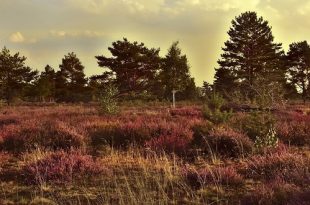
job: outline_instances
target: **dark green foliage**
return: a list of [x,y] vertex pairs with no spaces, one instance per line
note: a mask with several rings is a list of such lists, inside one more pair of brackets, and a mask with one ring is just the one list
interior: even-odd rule
[[56,74],[54,70],[51,66],[47,65],[45,68],[45,71],[41,73],[38,80],[34,83],[34,93],[39,99],[39,100],[44,102],[48,100],[49,101],[53,101],[55,96],[55,82]]
[[236,117],[236,118],[232,120],[232,124],[235,128],[239,129],[245,133],[254,141],[255,141],[257,137],[263,138],[267,136],[270,131],[270,129],[274,127],[275,121],[275,120],[272,114],[267,112],[268,113],[262,112],[253,112],[249,114],[241,117]]
[[3,48],[0,54],[0,86],[1,98],[5,99],[8,104],[12,103],[15,98],[22,97],[26,87],[31,85],[34,79],[37,74],[37,71],[32,71],[30,67],[25,66],[26,57],[20,56],[18,52],[12,56],[10,52],[7,48]]
[[308,41],[302,41],[304,42],[292,43],[290,46],[290,48],[287,55],[288,77],[289,82],[299,90],[301,91],[303,100],[305,101],[309,97],[310,89],[310,45],[306,42]]
[[116,114],[119,110],[117,103],[117,98],[118,91],[116,87],[112,85],[107,85],[103,90],[101,93],[100,100],[99,98],[100,106],[100,113],[105,114]]
[[213,93],[207,100],[207,102],[205,106],[204,104],[203,110],[203,114],[204,118],[212,122],[212,123],[219,124],[223,123],[229,120],[232,115],[232,112],[230,111],[222,110],[223,105],[225,104],[225,100],[221,95],[217,93]]
[[197,97],[197,89],[195,85],[194,79],[190,77],[188,61],[186,55],[182,55],[181,49],[179,47],[179,42],[174,42],[170,48],[169,47],[168,53],[162,61],[162,70],[160,74],[160,79],[161,83],[160,85],[163,89],[163,94],[166,99],[171,99],[173,89],[178,91],[177,97],[178,96],[184,99],[191,99]]
[[247,12],[243,13],[232,21],[232,26],[228,33],[231,38],[225,42],[224,52],[218,62],[220,66],[216,71],[215,78],[215,90],[227,95],[236,90],[242,89],[243,95],[253,99],[257,94],[256,81],[264,78],[264,82],[258,82],[261,83],[268,84],[271,82],[284,82],[283,57],[283,52],[281,49],[281,44],[274,43],[274,38],[271,31],[271,28],[268,24],[262,17],[258,17],[255,12]]
[[79,59],[77,58],[76,54],[72,52],[73,53],[69,53],[62,59],[62,63],[63,64],[59,65],[60,71],[57,72],[56,77],[56,95],[57,101],[66,102],[72,102],[87,101],[86,92],[85,94],[86,89],[85,88],[87,81],[85,77],[84,71],[84,67],[81,63]]
[[100,67],[108,68],[111,71],[104,73],[108,75],[112,82],[116,84],[120,93],[125,94],[132,92],[139,94],[144,91],[151,92],[153,87],[155,86],[155,80],[160,64],[159,49],[149,49],[142,43],[134,42],[130,42],[125,38],[121,41],[113,42],[112,47],[108,47],[113,57],[109,58],[104,56],[96,56],[96,58]]

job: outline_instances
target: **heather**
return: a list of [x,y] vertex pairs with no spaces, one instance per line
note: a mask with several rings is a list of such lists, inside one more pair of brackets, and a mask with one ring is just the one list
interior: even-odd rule
[[[220,122],[211,122],[203,113],[205,108],[200,105],[179,104],[175,109],[163,104],[129,105],[120,104],[119,112],[111,114],[102,114],[100,106],[95,104],[75,105],[55,105],[3,107],[0,111],[0,168],[1,204],[151,204],[293,204],[309,204],[310,164],[310,155],[308,133],[309,115],[289,107],[284,110],[252,112],[230,112],[231,117]],[[267,143],[270,127],[274,128],[276,143],[271,146]],[[260,142],[262,146],[256,146]]]

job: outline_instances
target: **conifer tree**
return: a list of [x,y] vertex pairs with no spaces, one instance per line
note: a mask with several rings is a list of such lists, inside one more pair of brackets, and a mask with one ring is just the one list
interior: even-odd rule
[[76,54],[72,52],[73,53],[68,53],[62,60],[62,64],[59,65],[60,70],[57,72],[56,77],[56,96],[59,102],[60,101],[75,102],[80,101],[84,101],[86,93],[85,92],[85,88],[87,81],[85,77],[84,71],[84,67],[79,59],[76,55]]
[[12,55],[8,49],[4,47],[0,53],[0,78],[1,98],[5,99],[8,104],[12,103],[15,97],[22,97],[23,92],[28,85],[34,80],[36,75],[37,75],[37,71],[33,71],[30,67],[25,66],[26,57],[22,56],[18,53]]
[[304,41],[302,42],[292,43],[287,54],[288,77],[289,82],[299,90],[301,91],[302,97],[304,101],[305,102],[310,92],[310,45],[306,42],[308,41]]
[[163,86],[165,98],[170,99],[172,94],[172,90],[178,90],[179,94],[186,91],[186,93],[192,92],[195,93],[196,91],[196,87],[193,79],[191,79],[189,71],[189,66],[188,61],[186,55],[182,55],[181,49],[179,47],[179,42],[174,42],[168,51],[167,55],[163,58],[162,63],[162,70],[160,74],[161,84]]
[[121,95],[126,94],[140,94],[144,92],[148,92],[151,93],[153,88],[155,79],[159,69],[160,63],[159,53],[159,49],[149,49],[142,43],[134,42],[130,42],[125,38],[121,41],[113,42],[112,47],[108,47],[113,57],[96,56],[96,58],[100,67],[107,68],[110,70],[103,74],[110,76],[108,78],[116,85]]
[[219,67],[216,71],[215,89],[228,93],[234,90],[240,89],[253,99],[259,92],[256,86],[257,85],[275,86],[276,83],[278,86],[284,83],[283,54],[281,44],[275,43],[269,23],[262,18],[257,16],[256,12],[246,12],[243,13],[232,21],[232,26],[229,31],[229,40],[225,42],[225,46],[221,49],[225,52],[221,55],[221,59],[218,61]]

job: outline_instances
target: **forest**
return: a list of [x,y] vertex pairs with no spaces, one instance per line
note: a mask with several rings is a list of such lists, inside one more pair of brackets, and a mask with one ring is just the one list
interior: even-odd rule
[[[142,42],[131,42],[126,38],[113,42],[109,48],[110,56],[99,55],[93,56],[103,74],[86,77],[83,64],[74,52],[67,53],[61,60],[57,69],[48,65],[40,72],[27,66],[26,57],[19,53],[12,53],[5,46],[0,53],[0,204],[6,205],[17,204],[45,205],[72,204],[159,204],[278,205],[310,205],[310,105],[308,101],[310,96],[310,44],[304,40],[290,43],[288,51],[284,51],[281,43],[275,42],[270,23],[255,12],[244,12],[233,19],[216,68],[213,82],[204,82],[202,87],[197,86],[190,72],[190,64],[178,41],[172,43],[164,57],[160,56],[160,48],[149,48]],[[176,102],[172,102],[174,93]]]

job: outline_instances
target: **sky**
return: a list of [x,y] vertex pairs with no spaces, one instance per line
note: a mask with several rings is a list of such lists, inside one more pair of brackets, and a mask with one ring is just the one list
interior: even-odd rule
[[276,43],[283,43],[283,47],[286,52],[291,42],[307,40],[310,42],[310,0],[304,0],[0,0],[0,47],[6,46],[12,52],[18,52],[27,57],[26,64],[34,69],[42,71],[47,64],[58,70],[62,58],[69,52],[75,52],[85,67],[86,76],[103,73],[103,68],[98,67],[95,56],[100,55],[110,56],[108,48],[112,43],[125,37],[130,41],[143,42],[149,48],[161,48],[160,56],[165,56],[168,49],[174,41],[179,41],[183,53],[187,55],[190,66],[190,72],[199,87],[205,81],[212,82],[217,61],[222,53],[221,49],[228,38],[227,32],[231,25],[231,21],[237,16],[246,11],[255,11],[271,24]]

